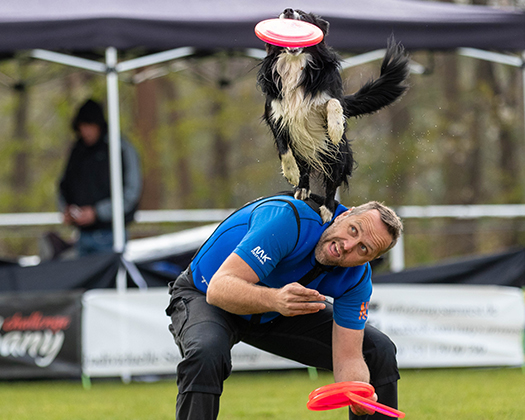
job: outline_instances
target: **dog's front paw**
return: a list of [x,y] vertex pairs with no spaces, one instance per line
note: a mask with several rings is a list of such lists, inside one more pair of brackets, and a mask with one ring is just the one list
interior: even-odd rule
[[333,212],[328,209],[325,205],[322,205],[320,208],[320,213],[323,223],[327,223],[331,221],[333,217]]
[[345,119],[342,106],[339,100],[333,98],[328,101],[326,106],[327,108],[327,122],[328,134],[332,142],[337,145],[341,140],[343,136],[344,132],[344,125]]
[[296,161],[290,149],[286,153],[280,156],[281,160],[281,166],[283,174],[288,181],[294,186],[296,186],[299,184],[300,176],[300,172]]
[[296,188],[294,194],[294,198],[303,201],[309,198],[310,196],[311,191],[306,189],[307,188]]

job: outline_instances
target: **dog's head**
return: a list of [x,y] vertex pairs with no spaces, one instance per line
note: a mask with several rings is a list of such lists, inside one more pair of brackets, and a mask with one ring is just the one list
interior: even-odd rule
[[[328,33],[329,23],[318,16],[311,13],[307,13],[301,10],[296,9],[286,8],[279,16],[280,19],[288,19],[301,20],[315,25],[321,29],[325,38]],[[268,53],[276,52],[285,51],[291,54],[296,55],[300,54],[306,48],[297,48],[281,47],[269,44],[268,43],[266,47]],[[324,37],[323,40],[321,43],[324,43]],[[313,48],[311,47],[305,47],[308,48]]]

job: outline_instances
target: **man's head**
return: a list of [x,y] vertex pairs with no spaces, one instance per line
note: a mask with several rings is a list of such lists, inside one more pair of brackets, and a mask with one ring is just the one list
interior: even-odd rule
[[360,265],[379,257],[393,247],[397,241],[402,231],[402,222],[393,210],[376,201],[370,202],[353,208],[339,215],[323,233],[315,249],[315,257],[321,264],[348,267]]
[[77,114],[73,121],[73,128],[86,145],[91,146],[95,144],[107,131],[107,123],[104,116],[102,108],[98,103],[90,99],[83,104],[79,109]]

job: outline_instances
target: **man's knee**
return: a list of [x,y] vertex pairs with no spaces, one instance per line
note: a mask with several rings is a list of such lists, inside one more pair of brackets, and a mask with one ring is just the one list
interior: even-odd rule
[[185,337],[181,342],[181,348],[183,359],[178,366],[177,372],[179,388],[179,392],[206,392],[220,395],[222,392],[223,381],[231,374],[231,357],[229,339],[228,335],[213,327],[217,324],[209,326],[207,322],[191,326],[185,333]]
[[395,345],[387,335],[371,326],[366,327],[363,348],[363,353],[371,374],[371,382],[377,386],[383,385],[387,383],[396,381],[399,377],[396,354],[397,350]]

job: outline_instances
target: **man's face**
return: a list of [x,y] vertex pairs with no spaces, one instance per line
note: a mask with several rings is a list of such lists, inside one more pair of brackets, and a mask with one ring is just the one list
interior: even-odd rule
[[317,261],[324,265],[328,265],[344,267],[351,267],[361,265],[374,259],[380,255],[390,245],[392,238],[385,225],[381,220],[379,210],[371,210],[361,214],[353,215],[348,211],[338,216],[334,221],[323,233],[315,249],[315,254]]
[[89,123],[83,122],[78,124],[78,129],[80,136],[84,142],[88,146],[92,146],[97,142],[99,138],[101,133],[101,129],[99,125],[94,123]]

